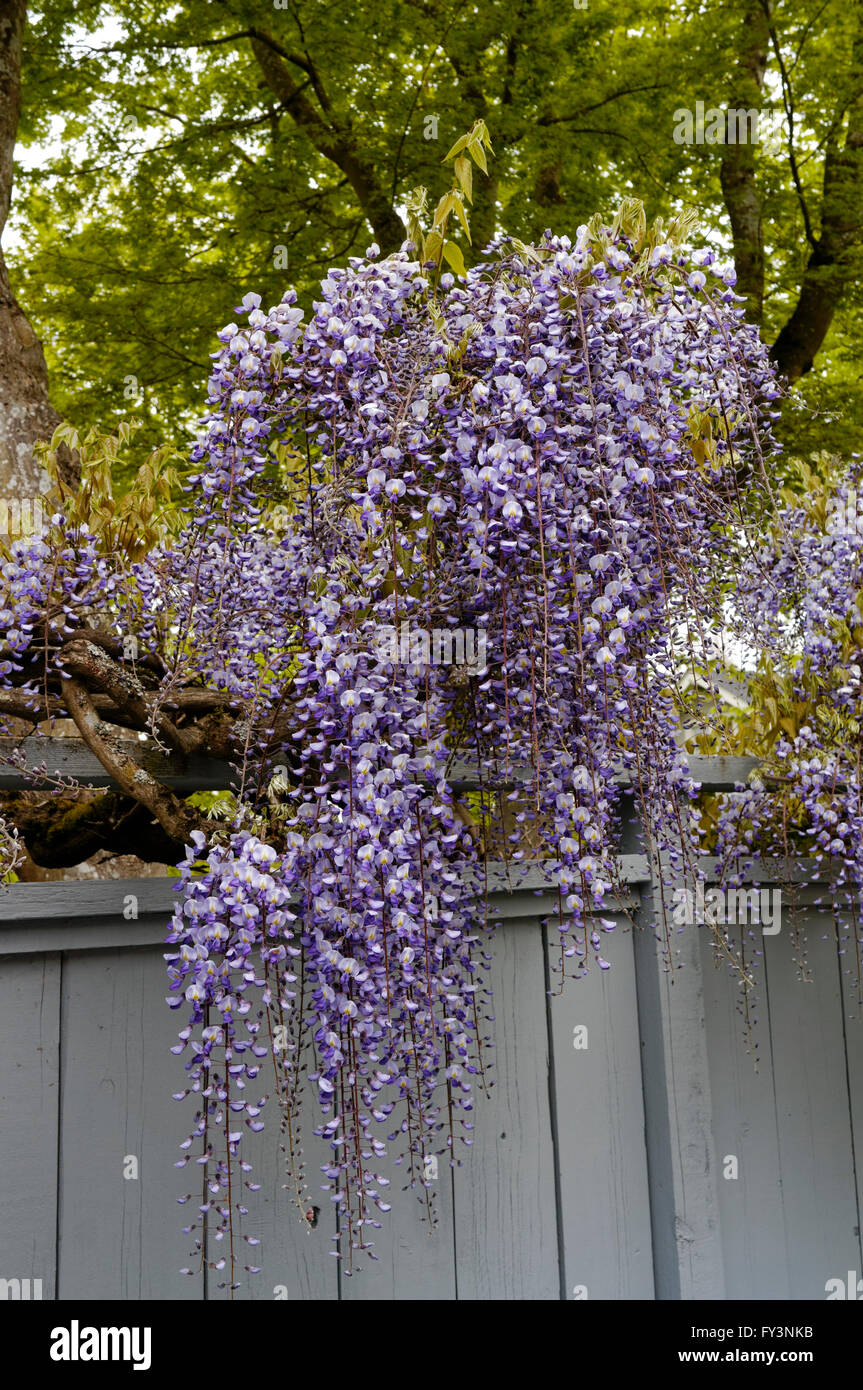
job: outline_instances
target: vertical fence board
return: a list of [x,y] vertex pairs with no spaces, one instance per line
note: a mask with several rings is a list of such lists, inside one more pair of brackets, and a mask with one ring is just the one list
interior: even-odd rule
[[825,1282],[858,1266],[859,1244],[851,1126],[848,1105],[842,995],[833,923],[829,916],[814,909],[807,913],[808,960],[814,978],[811,984],[800,984],[787,933],[769,939],[765,951],[777,1106],[780,1170],[786,1230],[786,1259],[791,1299],[825,1299]]
[[[612,967],[606,971],[592,965],[587,978],[566,983],[563,993],[551,998],[554,1048],[566,1295],[598,1299],[651,1299],[654,1295],[651,1227],[634,958],[632,933],[618,915],[614,932],[603,936],[601,951]],[[576,1027],[587,1028],[587,1047],[576,1047]]]
[[[280,1134],[281,1112],[276,1103],[270,1074],[262,1083],[260,1091],[273,1093],[264,1110],[265,1130],[243,1140],[244,1157],[253,1164],[253,1172],[242,1176],[261,1185],[261,1190],[247,1195],[248,1216],[243,1221],[242,1232],[260,1240],[260,1245],[251,1247],[244,1241],[237,1242],[240,1289],[235,1292],[235,1300],[337,1301],[338,1297],[338,1273],[332,1237],[336,1232],[335,1211],[328,1194],[320,1190],[325,1180],[319,1169],[331,1154],[327,1145],[312,1134],[321,1117],[310,1086],[299,1099],[293,1120],[295,1141],[302,1140],[302,1175],[298,1166],[296,1186],[288,1163],[288,1139]],[[297,1187],[304,1211],[318,1207],[317,1222],[312,1229],[302,1220]],[[208,1298],[226,1297],[215,1290],[211,1275]],[[247,1273],[242,1267],[247,1264],[260,1267],[260,1274]]]
[[[696,928],[701,938],[713,1116],[714,1160],[719,1173],[718,1194],[725,1269],[726,1296],[730,1299],[788,1299],[791,1293],[786,1262],[785,1214],[780,1180],[780,1156],[767,983],[763,965],[755,965],[757,1001],[753,1001],[752,1051],[748,1051],[745,1022],[740,1010],[742,991],[724,958],[717,965],[709,927]],[[738,1158],[738,1178],[724,1178],[726,1157]]]
[[492,1067],[487,1074],[494,1083],[484,1096],[479,1078],[474,1078],[477,1097],[474,1113],[473,1143],[454,1173],[458,1299],[555,1300],[560,1299],[553,1150],[548,1074],[549,1061],[542,931],[538,918],[505,921],[492,942],[493,1036]]
[[[60,1179],[59,1293],[65,1299],[201,1299],[203,1290],[202,1276],[182,1276],[178,1270],[189,1263],[190,1238],[182,1234],[193,1204],[177,1205],[177,1197],[189,1188],[189,1170],[174,1169],[187,1118],[171,1095],[184,1087],[183,1059],[169,1053],[178,1029],[178,1014],[167,1009],[164,960],[158,950],[98,951],[65,958],[63,984],[62,1156]],[[127,1154],[139,1159],[139,1179],[124,1179],[123,1166]]]
[[844,1014],[843,1022],[847,1064],[847,1090],[852,1132],[857,1200],[857,1215],[856,1222],[859,1256],[854,1268],[863,1279],[863,1004],[861,1000],[861,980],[863,965],[858,958],[858,949],[855,945],[852,928],[850,939],[847,930],[840,931],[837,938],[837,956],[841,979]]
[[[377,1214],[382,1230],[366,1232],[373,1242],[374,1259],[362,1252],[355,1253],[351,1273],[344,1236],[342,1240],[341,1281],[341,1300],[346,1301],[444,1301],[456,1299],[453,1228],[452,1186],[445,1156],[438,1156],[439,1175],[432,1185],[436,1223],[433,1228],[429,1225],[423,1187],[402,1191],[410,1178],[406,1158],[401,1165],[394,1162],[400,1146],[394,1140],[385,1159],[375,1161],[375,1170],[391,1180],[385,1199],[393,1205],[388,1214]],[[439,1146],[439,1138],[431,1147],[435,1152]]]
[[[357,1251],[350,1257],[344,1225],[340,1245],[340,1299],[351,1302],[408,1300],[419,1301],[453,1300],[456,1296],[452,1185],[446,1157],[438,1152],[444,1142],[443,1132],[430,1135],[426,1157],[437,1157],[438,1177],[432,1180],[427,1199],[425,1188],[419,1180],[411,1191],[409,1155],[403,1155],[405,1135],[388,1142],[387,1136],[398,1121],[394,1115],[391,1122],[376,1127],[374,1132],[387,1144],[387,1156],[368,1161],[371,1170],[390,1182],[379,1188],[382,1198],[392,1206],[389,1213],[372,1212],[382,1229],[365,1228],[365,1238],[372,1252]],[[423,1176],[423,1160],[418,1155],[414,1160],[416,1177]],[[441,1087],[442,1105],[445,1110],[445,1093]],[[428,1219],[430,1205],[435,1224]]]
[[53,954],[4,960],[0,972],[0,1174],[0,1279],[30,1280],[30,1297],[37,1291],[31,1281],[40,1279],[42,1299],[55,1298],[58,1141],[58,1121],[60,1090],[60,956]]
[[724,1299],[725,1295],[717,1186],[719,1179],[713,1153],[712,1103],[705,1023],[705,998],[697,930],[687,926],[672,935],[673,969],[669,969],[662,949],[647,926],[654,894],[646,889],[635,937],[635,950],[639,1024],[642,1041],[642,1071],[650,1185],[656,1298],[674,1300]]

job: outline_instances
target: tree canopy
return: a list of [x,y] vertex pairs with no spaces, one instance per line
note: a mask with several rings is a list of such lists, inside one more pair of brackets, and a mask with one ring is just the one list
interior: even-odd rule
[[[172,5],[56,0],[31,7],[25,43],[20,140],[49,142],[53,152],[35,168],[18,170],[16,223],[24,246],[13,268],[18,294],[46,342],[54,403],[79,426],[142,415],[151,444],[183,437],[208,369],[213,327],[251,287],[276,302],[289,281],[307,305],[325,268],[364,248],[371,233],[386,254],[405,237],[405,198],[415,185],[439,186],[441,160],[455,137],[480,117],[492,132],[495,154],[487,177],[477,172],[473,224],[475,253],[500,229],[532,241],[547,229],[571,233],[597,209],[611,211],[623,193],[642,197],[651,216],[696,206],[704,240],[728,239],[750,315],[775,349],[779,369],[804,382],[788,403],[783,433],[796,449],[848,448],[863,413],[853,345],[859,340],[863,169],[863,39],[859,7],[831,3],[592,3],[586,10],[541,0],[477,5],[397,0],[341,7],[309,0]],[[760,109],[778,138],[772,143],[682,143],[680,111],[695,112],[699,101],[707,109]]]

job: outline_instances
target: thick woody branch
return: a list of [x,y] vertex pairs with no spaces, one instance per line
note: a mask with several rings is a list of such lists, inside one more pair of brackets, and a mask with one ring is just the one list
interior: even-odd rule
[[849,81],[848,114],[844,143],[830,142],[824,162],[820,233],[810,254],[795,307],[772,346],[771,355],[779,373],[793,383],[810,370],[831,326],[836,311],[853,285],[856,263],[863,245],[863,67],[863,20],[858,6],[857,31],[853,49],[853,66]]
[[[49,693],[47,700],[40,694],[30,694],[15,690],[0,690],[0,716],[19,718],[32,723],[40,723],[52,718],[65,718],[67,713],[62,695]],[[189,688],[172,692],[170,698],[161,703],[164,708],[177,716],[193,720],[226,707],[232,702],[225,693],[198,688]],[[117,706],[109,695],[97,692],[92,693],[92,701],[101,718],[107,722],[126,728],[144,732],[151,727],[152,711],[158,698],[153,692],[145,691],[147,717],[143,725],[125,709]]]
[[62,648],[62,659],[64,668],[108,696],[114,705],[125,713],[132,727],[150,728],[176,751],[185,755],[192,751],[196,743],[194,735],[191,731],[179,729],[165,712],[148,705],[143,687],[133,670],[118,665],[101,647],[88,640],[76,637]]
[[[405,228],[381,184],[376,169],[357,141],[347,123],[339,124],[334,120],[326,97],[322,103],[328,119],[323,118],[304,92],[305,84],[297,84],[288,64],[297,60],[287,52],[265,31],[253,29],[248,31],[254,56],[268,86],[299,128],[305,133],[316,150],[343,173],[352,187],[385,255],[397,249],[406,238]],[[315,72],[309,78],[321,99]]]
[[[765,269],[762,220],[763,214],[762,197],[756,177],[756,159],[753,145],[744,142],[726,144],[720,167],[720,183],[731,226],[738,291],[747,300],[747,314],[755,323],[760,323],[763,315]],[[762,0],[749,0],[742,15],[738,56],[729,91],[729,105],[735,109],[757,109],[761,106],[769,40],[769,6]]]
[[100,717],[84,684],[74,676],[64,680],[64,698],[66,706],[85,744],[124,792],[150,811],[171,839],[188,843],[193,830],[202,828],[202,821],[172,792],[160,784],[132,759],[120,739]]

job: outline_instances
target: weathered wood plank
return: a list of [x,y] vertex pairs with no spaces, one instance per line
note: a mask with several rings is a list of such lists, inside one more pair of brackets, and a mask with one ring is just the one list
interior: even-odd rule
[[[704,993],[697,932],[687,927],[674,937],[675,969],[667,970],[658,944],[651,931],[639,927],[634,935],[639,1024],[643,1046],[642,1074],[649,1170],[656,1295],[659,1299],[705,1300],[725,1298],[717,1193],[718,1178],[713,1149],[711,1093],[704,1018]],[[649,920],[651,892],[646,890],[643,921]]]
[[[235,1292],[235,1301],[337,1301],[339,1292],[338,1263],[334,1255],[336,1225],[335,1208],[320,1186],[325,1180],[319,1168],[330,1156],[329,1147],[312,1133],[321,1118],[311,1087],[298,1097],[298,1111],[292,1119],[296,1153],[298,1142],[302,1149],[302,1157],[295,1165],[296,1183],[290,1171],[287,1138],[280,1136],[280,1112],[273,1098],[272,1072],[261,1087],[272,1095],[264,1109],[265,1131],[243,1138],[243,1157],[254,1164],[249,1180],[261,1184],[260,1191],[247,1195],[248,1216],[243,1219],[243,1233],[261,1241],[257,1247],[238,1242],[241,1288]],[[318,1207],[317,1222],[311,1230],[302,1219],[301,1212]],[[217,1276],[209,1275],[208,1299],[225,1298],[214,1289]],[[248,1264],[259,1267],[260,1273],[246,1273],[241,1266]]]
[[[139,918],[151,913],[172,911],[178,877],[172,874],[157,878],[11,884],[0,892],[0,933],[10,924],[43,923],[54,918],[77,923],[82,919],[114,918],[123,913],[127,895],[136,895]],[[557,912],[557,895],[550,871],[541,865],[532,866],[523,881],[509,874],[501,863],[491,862],[488,869],[489,919],[513,917],[522,920]],[[769,859],[754,864],[750,879],[756,883],[782,883],[790,879],[802,886],[797,889],[801,905],[808,906],[825,894],[825,886],[807,883],[813,867],[808,860],[789,865],[789,861]],[[633,893],[651,878],[646,855],[626,852],[618,856],[619,875],[629,891],[620,904],[630,910],[637,901]],[[707,883],[716,880],[716,860],[706,857],[702,866]],[[615,901],[609,897],[607,912],[616,911]],[[475,894],[481,896],[481,888],[474,889]]]
[[563,991],[552,993],[549,1003],[552,1026],[566,1298],[626,1300],[654,1298],[651,1224],[632,929],[623,917],[615,917],[615,931],[603,934],[601,952],[612,968],[604,971],[592,964],[587,978],[566,982]]
[[[190,1238],[182,1234],[193,1204],[177,1205],[177,1198],[190,1188],[189,1170],[174,1169],[187,1118],[171,1096],[185,1085],[184,1061],[170,1053],[179,1026],[177,1014],[166,1008],[165,964],[159,951],[141,950],[66,957],[64,964],[63,999],[62,1148],[60,1203],[59,1296],[64,1299],[179,1300],[202,1299],[203,1275],[183,1276],[178,1270],[189,1263]],[[130,1158],[137,1159],[138,1179],[123,1177]]]
[[[863,961],[859,957],[850,923],[846,918],[840,921],[837,937],[837,962],[841,981],[843,1008],[843,1027],[847,1064],[848,1101],[853,1140],[858,1213],[863,1215],[863,1005],[861,1001],[861,981],[863,977]],[[859,1262],[853,1266],[863,1278],[863,1227],[858,1220]]]
[[557,1300],[560,1296],[553,1139],[548,1077],[549,1065],[543,938],[538,917],[507,922],[492,941],[493,1049],[487,1055],[491,1085],[486,1096],[479,1077],[474,1078],[475,1096],[473,1144],[461,1151],[461,1165],[454,1170],[457,1291],[458,1300]]
[[106,880],[94,882],[15,884],[0,892],[0,957],[47,950],[84,951],[114,948],[121,949],[160,944],[164,941],[174,901],[172,877],[163,879]]
[[786,1232],[786,1262],[791,1299],[825,1299],[825,1282],[833,1276],[845,1280],[849,1270],[860,1269],[859,1224],[847,1076],[842,993],[833,923],[827,913],[810,916],[806,926],[808,960],[813,982],[800,983],[787,933],[768,939],[765,952],[776,1094],[780,1168],[775,1178],[781,1184]]
[[[384,1158],[374,1160],[374,1171],[389,1179],[386,1197],[392,1208],[389,1213],[378,1215],[382,1228],[366,1234],[373,1243],[374,1260],[364,1253],[355,1254],[351,1273],[344,1237],[341,1244],[343,1257],[340,1261],[341,1300],[350,1302],[383,1301],[453,1301],[456,1297],[456,1284],[452,1182],[446,1156],[436,1154],[442,1143],[441,1136],[435,1135],[428,1145],[427,1159],[437,1158],[437,1176],[433,1178],[434,1164],[430,1166],[430,1199],[435,1225],[430,1224],[425,1188],[419,1183],[411,1191],[408,1159],[398,1162],[402,1147],[402,1136],[387,1145],[389,1154]],[[423,1163],[417,1158],[418,1172],[423,1172]]]
[[[163,755],[151,741],[124,740],[130,753],[155,777],[174,789],[190,792],[196,790],[219,790],[235,784],[236,774],[229,762],[202,756],[183,758],[176,754]],[[26,769],[36,769],[45,764],[47,775],[74,779],[97,788],[116,785],[100,763],[79,739],[32,736],[23,741]],[[736,782],[745,782],[759,760],[743,757],[689,755],[688,762],[693,776],[705,791],[732,790]],[[41,785],[7,763],[19,743],[12,738],[0,738],[0,790],[30,788]],[[473,789],[483,785],[468,762],[457,758],[450,767],[449,780],[465,789]],[[527,773],[516,770],[510,780],[513,785],[525,779]],[[485,778],[486,787],[493,784]]]
[[42,923],[52,919],[60,919],[76,925],[93,919],[123,917],[129,895],[133,895],[139,918],[147,914],[172,910],[174,896],[173,885],[179,880],[172,874],[163,878],[122,879],[91,881],[28,883],[12,884],[0,891],[0,931],[8,924],[30,922]]
[[42,1300],[55,1298],[57,1214],[57,1173],[59,1156],[60,1056],[60,1000],[61,960],[56,954],[7,962],[0,974],[0,1163],[0,1277],[9,1280],[30,1280],[30,1298],[37,1293],[32,1281],[40,1279]]
[[719,1174],[718,1195],[726,1291],[728,1299],[786,1299],[790,1297],[782,1187],[778,1179],[781,1169],[773,1068],[774,1064],[767,979],[762,964],[756,965],[757,999],[750,1001],[754,1020],[750,1052],[742,1009],[742,990],[725,959],[717,962],[708,927],[692,928],[700,937],[712,1103],[713,1161]]
[[[198,790],[222,790],[234,784],[237,777],[229,763],[210,758],[196,756],[183,758],[176,754],[167,756],[159,752],[152,743],[144,743],[138,740],[124,740],[123,744],[139,763],[156,778],[171,788],[188,793]],[[47,776],[80,781],[83,785],[98,788],[116,787],[115,782],[81,740],[74,738],[31,737],[23,741],[26,769],[36,769],[45,764]],[[35,788],[55,785],[50,781],[39,782],[13,767],[6,761],[19,745],[15,740],[3,737],[0,741],[0,791]]]

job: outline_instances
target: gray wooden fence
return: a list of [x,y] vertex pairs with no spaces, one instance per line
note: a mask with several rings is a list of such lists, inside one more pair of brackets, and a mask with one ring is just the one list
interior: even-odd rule
[[[819,1299],[828,1280],[863,1271],[860,1230],[861,1177],[854,1154],[863,1155],[863,1022],[858,1017],[840,934],[802,888],[811,984],[798,982],[789,926],[764,940],[755,1071],[738,1011],[739,991],[726,967],[716,969],[709,931],[687,926],[675,939],[683,968],[668,976],[651,933],[637,929],[653,891],[645,858],[632,851],[620,856],[635,930],[622,915],[602,946],[612,968],[550,993],[545,917],[556,909],[540,875],[514,893],[494,892],[491,913],[502,921],[494,947],[495,1085],[477,1102],[475,1140],[454,1171],[441,1162],[435,1188],[438,1225],[429,1233],[421,1204],[392,1167],[393,1208],[376,1237],[377,1260],[350,1277],[334,1257],[335,1215],[317,1176],[327,1151],[311,1137],[315,1115],[305,1118],[309,1203],[321,1206],[317,1226],[308,1232],[295,1215],[277,1147],[275,1117],[254,1144],[258,1193],[245,1229],[262,1240],[254,1255],[262,1273],[244,1276],[241,1299]],[[179,1016],[167,1008],[163,944],[172,879],[14,885],[0,899],[0,1295],[87,1300],[224,1298],[212,1274],[181,1275],[189,1255],[186,1208],[175,1204],[189,1179],[173,1166],[189,1121],[171,1095],[184,1086],[183,1060],[171,1054]],[[104,785],[80,748],[64,739],[61,747],[40,740],[38,759]],[[728,787],[746,770],[739,760],[694,760],[704,785]],[[225,768],[205,764],[171,773],[180,788],[225,785]],[[761,864],[762,886],[781,880],[786,866]],[[8,769],[0,775],[0,789],[21,783]]]

